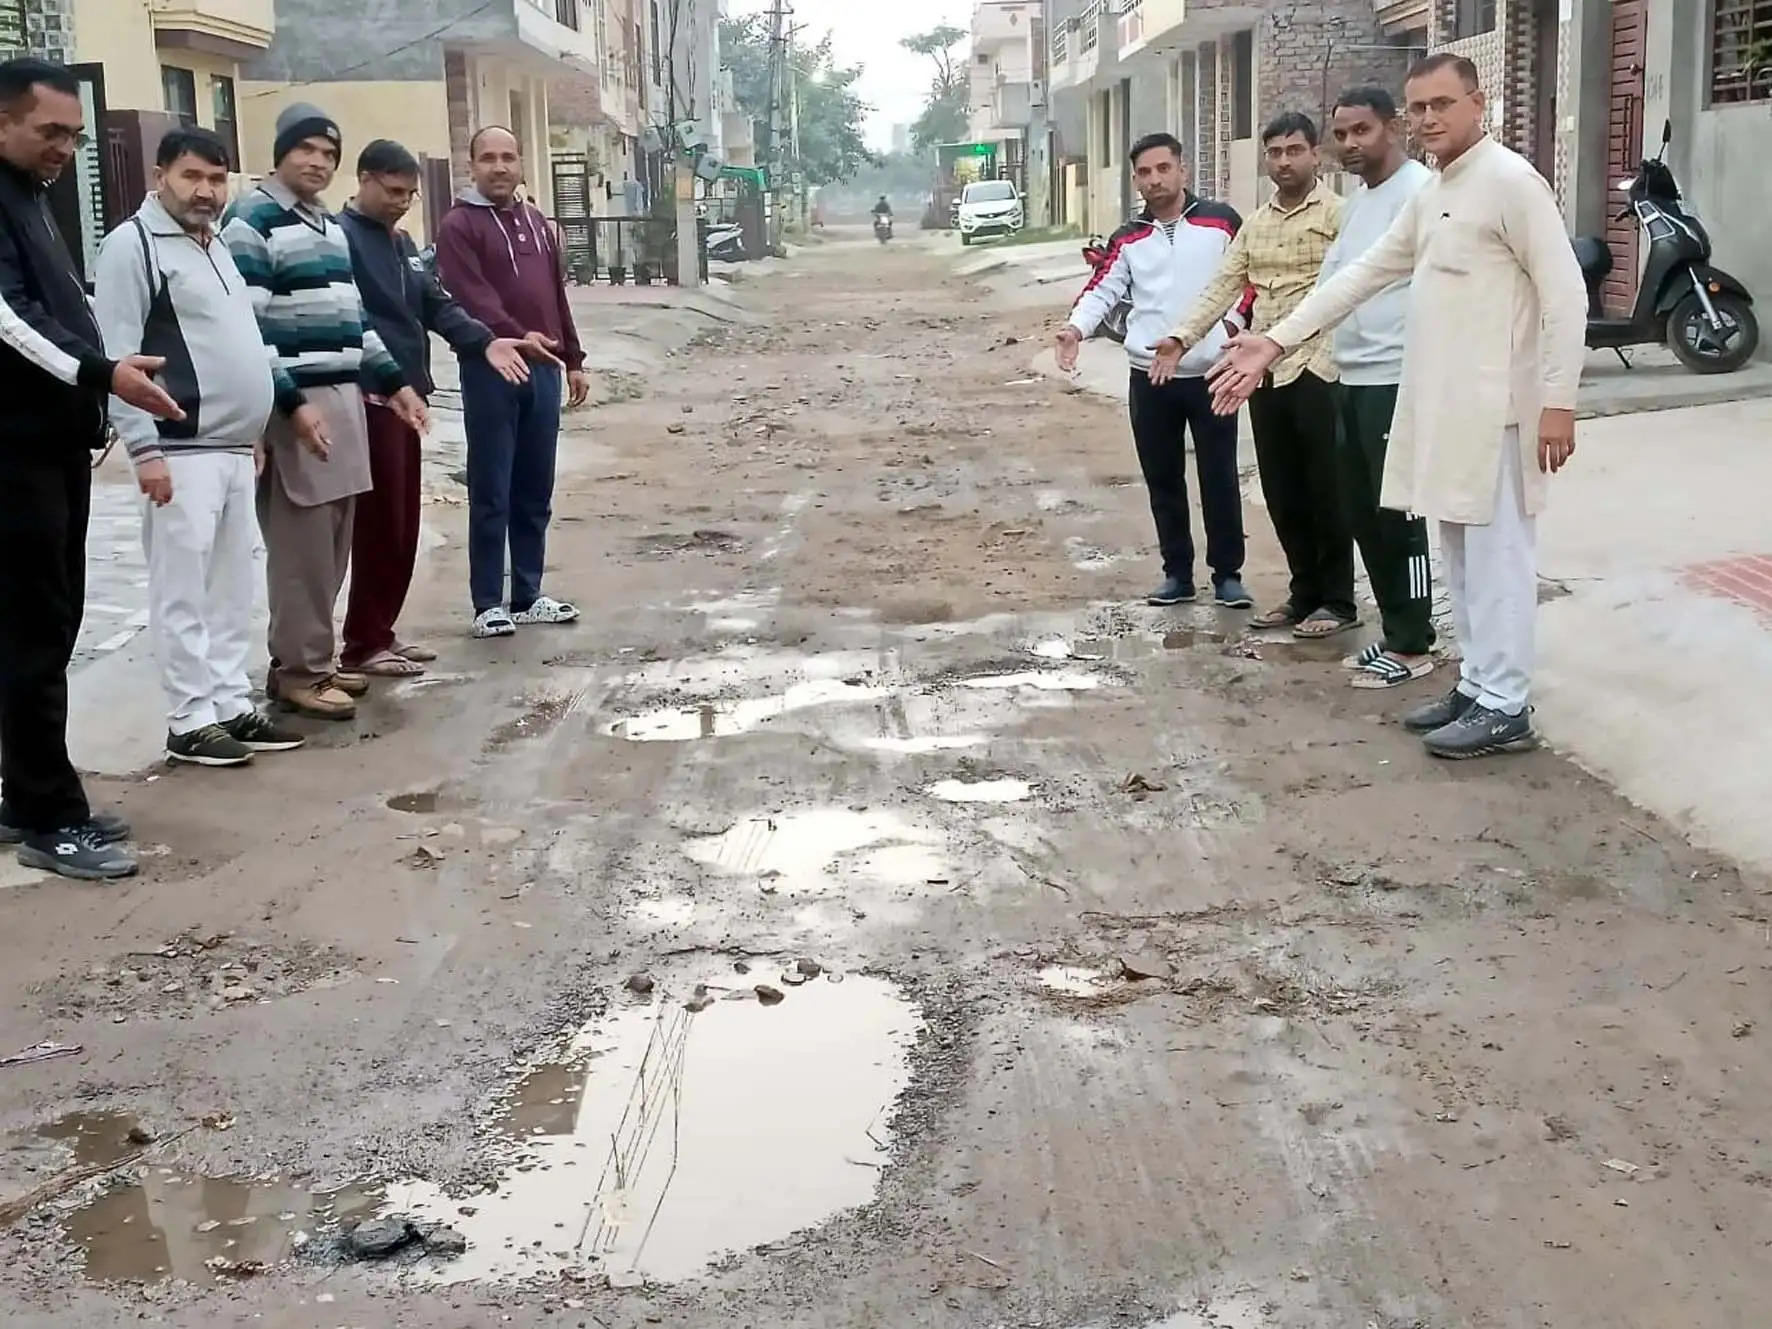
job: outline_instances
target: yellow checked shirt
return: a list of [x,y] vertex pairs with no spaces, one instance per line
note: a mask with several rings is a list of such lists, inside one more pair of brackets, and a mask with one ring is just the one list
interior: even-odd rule
[[[1188,347],[1198,342],[1250,287],[1255,293],[1250,331],[1261,335],[1288,316],[1316,286],[1327,251],[1339,234],[1343,200],[1320,181],[1301,204],[1285,212],[1272,200],[1257,209],[1245,222],[1225,252],[1219,272],[1174,333]],[[1276,386],[1293,382],[1305,369],[1326,382],[1337,379],[1329,337],[1317,335],[1298,345],[1274,365],[1271,379]]]

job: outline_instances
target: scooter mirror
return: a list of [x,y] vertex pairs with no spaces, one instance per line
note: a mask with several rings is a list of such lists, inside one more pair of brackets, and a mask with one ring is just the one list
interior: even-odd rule
[[1661,142],[1664,147],[1671,143],[1672,131],[1671,119],[1664,119],[1664,124],[1661,138]]

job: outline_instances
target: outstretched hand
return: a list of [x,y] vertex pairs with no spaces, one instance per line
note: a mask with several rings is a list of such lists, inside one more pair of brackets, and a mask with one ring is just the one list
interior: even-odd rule
[[1186,348],[1182,341],[1174,337],[1164,338],[1156,347],[1148,372],[1150,383],[1159,386],[1173,380]]
[[1077,365],[1082,336],[1076,327],[1067,324],[1058,331],[1055,340],[1055,355],[1057,364],[1060,370],[1066,373],[1072,373]]
[[1241,333],[1231,339],[1219,359],[1206,374],[1208,384],[1213,390],[1213,410],[1219,415],[1234,415],[1260,385],[1271,367],[1283,354],[1282,348],[1269,338],[1251,333]]

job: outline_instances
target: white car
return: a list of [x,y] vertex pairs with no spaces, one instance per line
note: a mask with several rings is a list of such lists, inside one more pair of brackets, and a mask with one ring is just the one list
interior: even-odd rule
[[964,187],[958,207],[958,223],[962,245],[969,245],[976,238],[993,235],[1008,235],[1020,231],[1024,224],[1023,200],[1012,182],[1004,180],[975,181]]

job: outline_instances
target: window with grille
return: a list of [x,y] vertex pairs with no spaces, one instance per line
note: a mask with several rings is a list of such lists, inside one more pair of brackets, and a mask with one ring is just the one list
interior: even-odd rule
[[1711,17],[1710,68],[1710,100],[1714,104],[1772,101],[1772,0],[1710,0]]
[[579,30],[580,26],[579,0],[555,0],[555,12],[556,20],[561,24],[573,30]]

